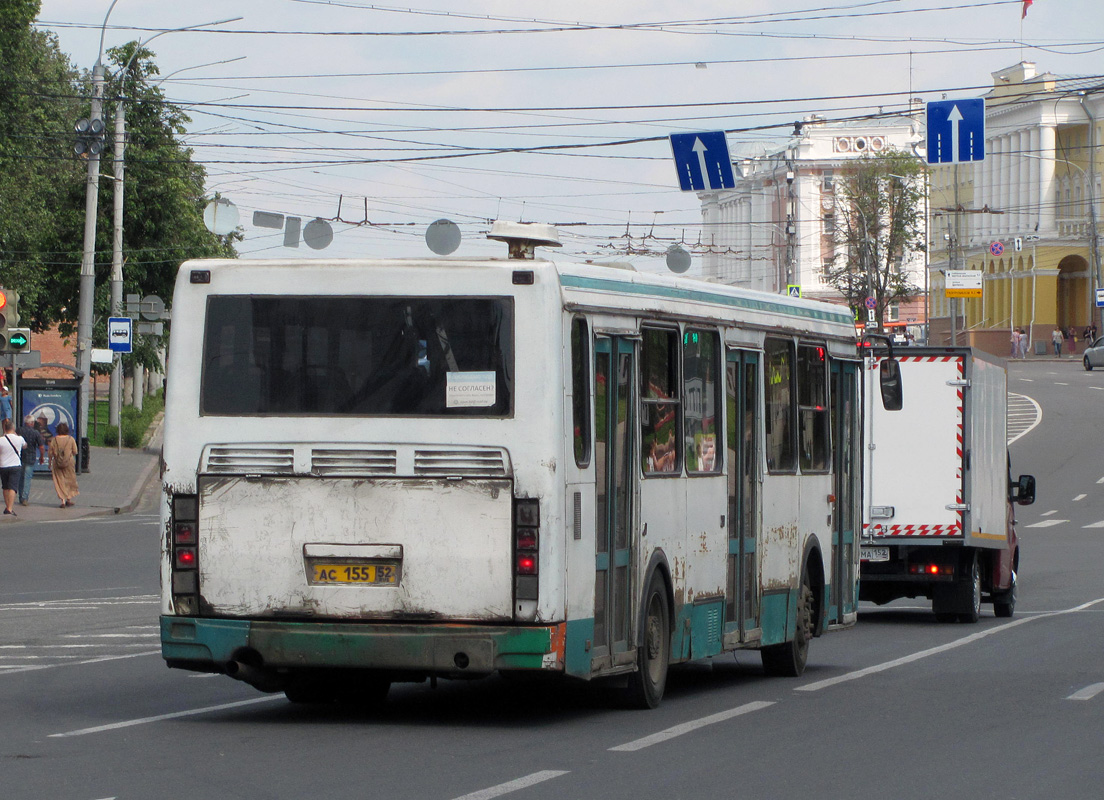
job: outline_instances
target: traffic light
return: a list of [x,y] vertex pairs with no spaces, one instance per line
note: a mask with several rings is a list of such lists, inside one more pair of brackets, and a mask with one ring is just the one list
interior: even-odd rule
[[30,348],[30,329],[17,327],[20,319],[18,308],[18,292],[14,290],[0,287],[0,352],[7,353],[19,353],[28,352]]
[[102,151],[104,146],[104,135],[105,127],[103,121],[99,119],[82,119],[75,124],[74,129],[77,136],[73,149],[76,155],[86,158],[99,155]]

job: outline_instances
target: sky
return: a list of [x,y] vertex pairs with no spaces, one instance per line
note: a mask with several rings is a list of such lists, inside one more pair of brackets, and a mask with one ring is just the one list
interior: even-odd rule
[[[450,219],[462,233],[456,257],[505,256],[505,245],[484,238],[493,219],[557,224],[564,246],[555,257],[630,262],[641,271],[664,272],[667,248],[680,244],[692,254],[691,274],[700,273],[702,230],[699,197],[679,190],[669,134],[726,130],[729,146],[786,141],[794,122],[816,112],[834,121],[902,110],[911,96],[927,101],[981,95],[992,83],[991,73],[1026,59],[1058,75],[1104,75],[1104,4],[1097,0],[1036,0],[1022,19],[1023,0],[637,0],[561,0],[555,4],[502,0],[406,0],[403,7],[352,0],[117,0],[104,27],[111,0],[42,0],[38,25],[57,34],[61,48],[83,70],[96,63],[102,32],[105,49],[170,30],[151,42],[167,99],[184,107],[192,119],[184,139],[208,172],[208,196],[229,199],[241,215],[241,257],[431,257],[424,234],[434,220]],[[328,221],[333,242],[317,250],[286,230],[254,225],[254,212]]]

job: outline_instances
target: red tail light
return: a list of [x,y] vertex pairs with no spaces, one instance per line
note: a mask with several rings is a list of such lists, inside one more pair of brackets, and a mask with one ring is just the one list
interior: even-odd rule
[[536,600],[538,596],[539,581],[538,583],[540,524],[541,517],[539,500],[532,498],[519,498],[515,502],[513,534],[514,539],[515,587],[515,600]]

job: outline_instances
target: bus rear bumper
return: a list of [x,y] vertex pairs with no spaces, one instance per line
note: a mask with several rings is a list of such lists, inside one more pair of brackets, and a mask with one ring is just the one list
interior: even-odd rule
[[486,675],[498,670],[525,670],[564,671],[565,626],[496,626],[453,624],[394,624],[262,621],[161,616],[162,655],[170,667],[209,672],[232,672],[236,663],[257,669],[280,672],[302,669],[368,669],[454,677]]

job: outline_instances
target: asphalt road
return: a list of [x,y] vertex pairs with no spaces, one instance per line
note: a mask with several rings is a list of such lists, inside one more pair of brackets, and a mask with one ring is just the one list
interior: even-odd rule
[[857,627],[815,640],[803,679],[765,679],[754,652],[673,670],[664,704],[652,712],[623,710],[608,686],[515,683],[496,679],[394,687],[385,708],[373,714],[299,707],[221,676],[196,676],[164,668],[157,649],[156,523],[149,506],[121,518],[26,526],[0,537],[0,797],[81,800],[168,798],[371,798],[441,800],[568,798],[814,797],[825,798],[1098,798],[1104,735],[1104,582],[1099,575],[1104,559],[1104,370],[1086,374],[1073,362],[1011,364],[1009,390],[1034,400],[1042,410],[1041,421],[1012,444],[1013,471],[1038,477],[1038,502],[1019,511],[1023,550],[1018,607],[1012,620],[996,620],[988,604],[978,625],[940,624],[919,600],[863,609]]

